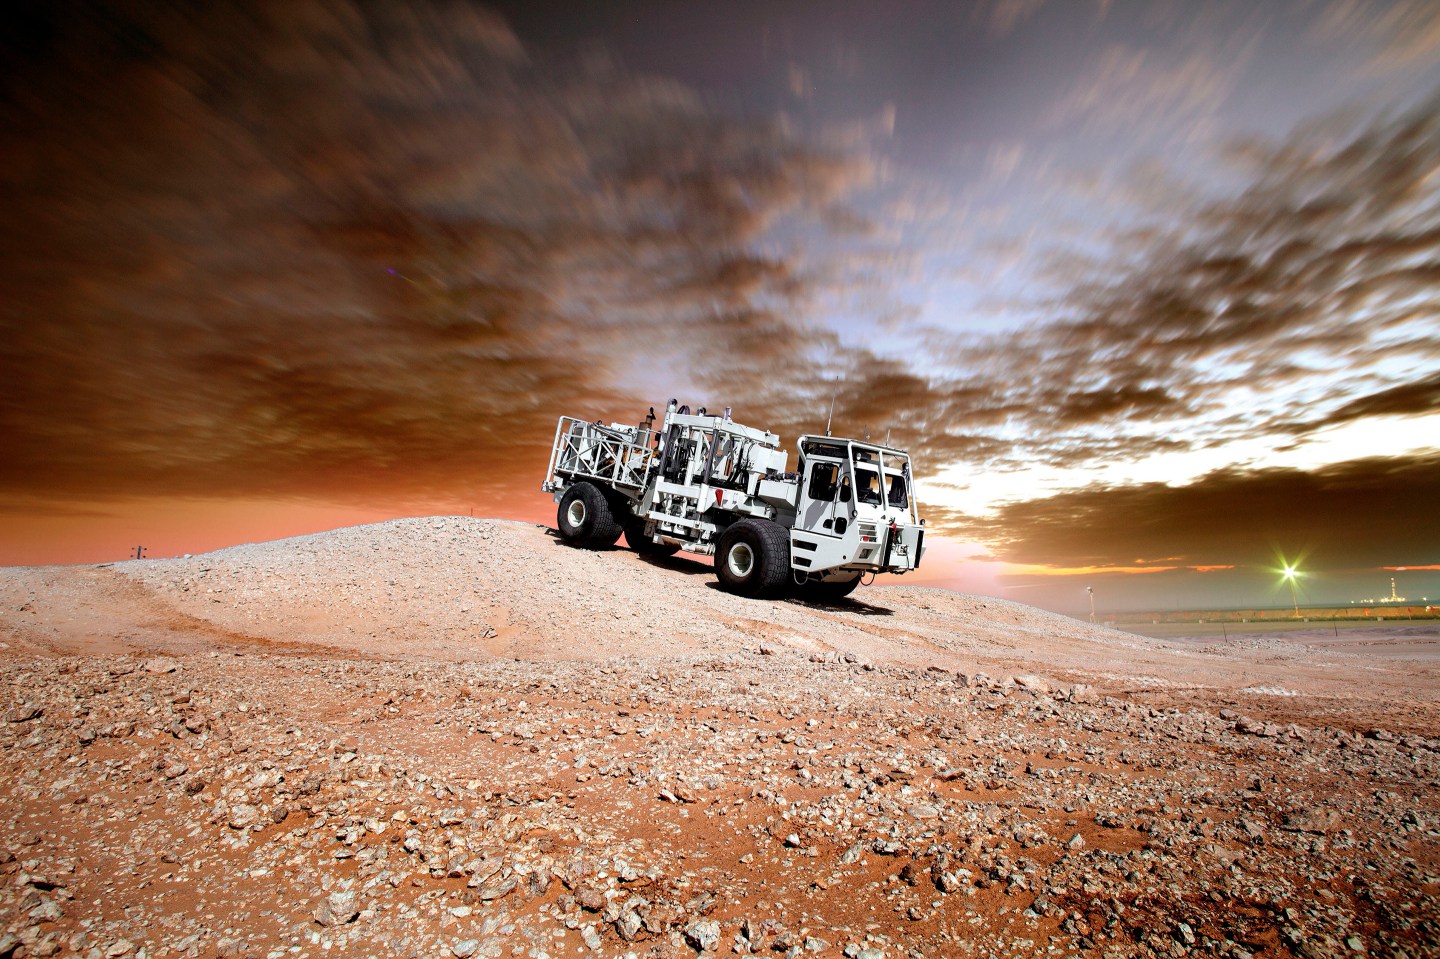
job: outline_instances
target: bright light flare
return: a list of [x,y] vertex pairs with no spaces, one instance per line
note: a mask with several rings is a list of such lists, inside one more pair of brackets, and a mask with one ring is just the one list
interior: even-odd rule
[[1298,563],[1291,563],[1286,561],[1281,556],[1281,581],[1288,584],[1292,598],[1292,608],[1295,616],[1299,618],[1298,595],[1296,587],[1297,579],[1301,574],[1298,568]]

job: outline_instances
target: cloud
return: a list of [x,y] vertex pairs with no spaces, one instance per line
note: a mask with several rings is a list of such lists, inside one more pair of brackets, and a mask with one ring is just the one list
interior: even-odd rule
[[1332,0],[1322,10],[1307,32],[1311,39],[1320,43],[1353,42],[1358,37],[1373,48],[1369,69],[1375,73],[1388,72],[1420,64],[1433,63],[1440,50],[1440,10],[1427,0],[1400,0],[1379,7],[1363,0]]
[[1407,457],[1357,459],[1308,472],[1294,469],[1219,470],[1185,486],[1152,483],[1122,487],[1082,489],[1004,506],[990,519],[942,516],[948,527],[992,543],[993,557],[1011,563],[1067,568],[1145,567],[1274,566],[1280,553],[1293,560],[1303,550],[1306,567],[1317,571],[1440,563],[1440,523],[1433,506],[1440,494],[1440,453]]
[[[1421,412],[1434,391],[1424,373],[1440,362],[1436,263],[1440,253],[1440,97],[1420,107],[1359,122],[1351,116],[1314,124],[1281,141],[1238,144],[1229,153],[1250,184],[1227,197],[1155,207],[1101,251],[1069,247],[1044,278],[1050,294],[1012,309],[1035,320],[1022,329],[987,338],[936,332],[927,343],[946,366],[965,373],[940,386],[931,406],[949,406],[945,393],[964,390],[972,413],[994,437],[1016,437],[1010,452],[1018,460],[1074,466],[1111,457],[1138,459],[1164,440],[1199,447],[1237,438],[1271,437],[1278,444],[1300,439],[1322,424],[1384,413]],[[1023,258],[1033,265],[1041,253],[1032,245]]]
[[1430,413],[1440,409],[1440,372],[1419,380],[1364,395],[1339,407],[1314,424],[1316,428],[1336,425],[1373,416],[1400,415]]
[[994,0],[985,12],[987,29],[992,36],[1005,37],[1012,33],[1024,23],[1032,18],[1045,4],[1045,0]]
[[1230,51],[1222,58],[1213,50],[1196,51],[1178,56],[1117,43],[1099,50],[1070,88],[1044,113],[1044,123],[1061,128],[1077,123],[1094,133],[1113,135],[1138,130],[1174,129],[1183,135],[1212,118],[1232,92],[1245,61],[1252,54],[1249,50]]
[[670,81],[630,75],[601,61],[562,71],[538,67],[499,17],[474,5],[326,2],[161,6],[94,18],[54,4],[28,34],[3,82],[0,273],[0,428],[6,437],[0,493],[100,498],[139,495],[398,497],[477,489],[534,493],[559,413],[607,418],[657,402],[632,384],[650,368],[701,365],[708,350],[748,350],[801,329],[789,315],[815,293],[814,270],[764,237],[786,221],[844,222],[843,198],[874,174],[863,150],[816,146],[777,120],[736,118],[708,108],[694,92]]

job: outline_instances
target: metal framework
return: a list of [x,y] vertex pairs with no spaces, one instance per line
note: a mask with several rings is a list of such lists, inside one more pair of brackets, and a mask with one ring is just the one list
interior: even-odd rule
[[[558,424],[547,477],[586,478],[600,480],[633,495],[640,494],[648,482],[654,458],[654,431],[611,427],[562,416]],[[545,491],[553,491],[553,480],[544,484]]]

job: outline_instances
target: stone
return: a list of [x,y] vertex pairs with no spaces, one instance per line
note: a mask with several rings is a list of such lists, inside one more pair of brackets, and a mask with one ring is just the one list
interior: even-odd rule
[[227,817],[227,823],[232,829],[241,830],[245,829],[258,820],[259,812],[257,808],[248,804],[237,804],[231,808]]
[[43,708],[28,704],[23,705],[8,710],[5,715],[5,721],[13,723],[21,723],[30,721],[43,715]]
[[511,877],[501,880],[497,877],[482,884],[477,890],[477,896],[482,901],[487,902],[502,898],[514,891],[518,884],[518,878],[512,875]]
[[933,879],[937,888],[941,893],[949,894],[958,891],[962,886],[962,882],[960,876],[954,872],[942,872]]
[[316,922],[325,927],[344,925],[354,921],[359,913],[357,892],[334,892],[321,900],[312,913]]
[[38,922],[57,922],[64,917],[64,910],[53,900],[42,896],[40,903],[31,909],[28,914],[30,918]]
[[143,666],[144,671],[153,674],[162,674],[174,672],[178,669],[178,663],[174,660],[167,657],[156,657],[146,661]]
[[697,950],[703,952],[714,952],[720,943],[721,929],[720,925],[716,920],[696,919],[689,923],[684,929],[684,938]]
[[1290,812],[1281,821],[1280,826],[1282,830],[1321,834],[1333,831],[1341,822],[1341,815],[1338,810],[1311,807]]
[[459,959],[467,959],[475,954],[479,947],[479,940],[473,938],[460,940],[454,943],[451,947],[452,954]]
[[1050,689],[1049,683],[1042,677],[1032,674],[1021,674],[1014,677],[1014,684],[1023,689],[1042,694],[1048,693]]
[[616,932],[625,942],[631,942],[635,940],[644,926],[643,920],[634,909],[627,909],[615,921]]

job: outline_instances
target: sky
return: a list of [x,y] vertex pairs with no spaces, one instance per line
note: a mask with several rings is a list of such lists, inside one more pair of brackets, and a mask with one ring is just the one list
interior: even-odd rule
[[185,553],[402,515],[440,513],[553,521],[553,504],[539,488],[558,415],[633,423],[674,396],[790,437],[821,429],[833,398],[836,433],[884,436],[912,451],[933,548],[915,580],[1087,614],[1090,588],[1100,610],[1287,604],[1278,567],[1299,563],[1302,602],[1340,602],[1386,594],[1440,596],[1440,7],[1427,0],[835,2],[393,2],[101,3],[21,1],[0,30],[0,564],[90,562]]

